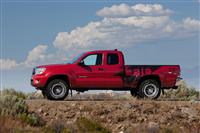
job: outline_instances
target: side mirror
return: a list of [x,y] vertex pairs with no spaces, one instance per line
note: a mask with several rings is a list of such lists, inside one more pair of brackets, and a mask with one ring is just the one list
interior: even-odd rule
[[78,65],[83,66],[85,66],[84,61],[82,59],[78,64]]

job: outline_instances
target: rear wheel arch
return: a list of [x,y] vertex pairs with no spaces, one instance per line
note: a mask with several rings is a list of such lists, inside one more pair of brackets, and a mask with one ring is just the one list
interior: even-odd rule
[[162,86],[160,78],[158,75],[149,75],[145,76],[139,79],[137,86],[138,89],[139,87],[143,81],[151,79],[157,81],[159,83],[160,87]]

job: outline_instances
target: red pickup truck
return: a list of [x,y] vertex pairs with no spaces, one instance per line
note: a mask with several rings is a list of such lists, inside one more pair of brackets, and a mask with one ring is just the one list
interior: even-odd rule
[[47,65],[39,66],[34,68],[32,73],[31,84],[37,89],[42,90],[43,95],[47,96],[48,99],[55,100],[63,100],[69,94],[69,90],[75,90],[81,92],[89,90],[113,90],[130,91],[133,96],[138,96],[142,98],[146,97],[150,99],[155,99],[159,97],[162,90],[171,88],[175,89],[177,88],[176,83],[180,78],[180,65],[125,65],[124,61],[124,57],[122,52],[117,50],[100,50],[98,51],[92,51],[81,54],[68,63],[64,64]]

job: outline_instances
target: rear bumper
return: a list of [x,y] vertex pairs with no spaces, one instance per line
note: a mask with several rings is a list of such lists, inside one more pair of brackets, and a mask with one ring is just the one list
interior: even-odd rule
[[179,77],[178,77],[176,81],[176,83],[174,87],[171,88],[173,89],[178,89],[178,87],[180,84],[183,78]]
[[181,83],[182,79],[183,78],[179,77],[175,80],[177,81],[174,81],[173,85],[165,87],[162,88],[164,89],[178,89],[178,87]]
[[178,77],[176,81],[176,82],[175,86],[179,86],[183,78],[179,77]]

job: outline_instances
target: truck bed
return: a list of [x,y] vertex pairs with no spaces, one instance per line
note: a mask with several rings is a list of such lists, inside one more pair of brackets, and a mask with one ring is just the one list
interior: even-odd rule
[[163,87],[169,88],[167,87],[173,87],[175,84],[177,77],[178,76],[180,76],[180,66],[178,65],[125,65],[125,73],[126,77],[125,80],[128,85],[126,86],[130,86],[130,83],[132,87],[136,87],[137,84],[141,77],[149,76],[158,75],[160,79],[162,82]]

